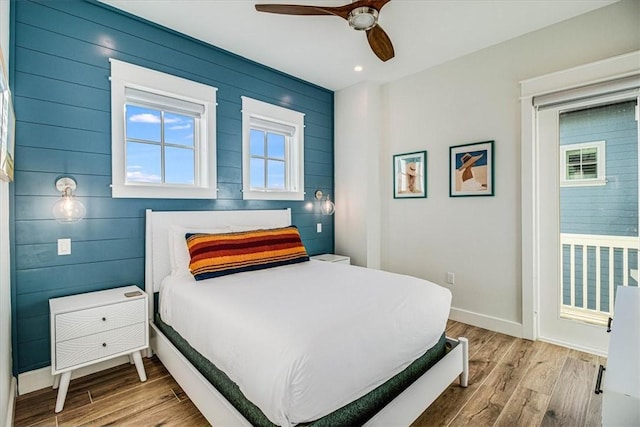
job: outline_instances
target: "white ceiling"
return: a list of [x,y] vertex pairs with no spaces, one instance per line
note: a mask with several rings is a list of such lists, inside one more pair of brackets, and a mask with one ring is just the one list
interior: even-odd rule
[[[321,0],[271,0],[261,1],[237,0],[100,0],[105,3],[257,62],[332,90],[339,90],[362,81],[392,81],[478,50],[613,3],[618,0],[392,0],[382,9],[379,22],[394,43],[395,57],[384,64],[371,52],[364,33],[352,30],[342,18],[331,16],[288,16],[256,12],[254,3],[278,3],[335,6],[342,5],[349,1]],[[365,69],[359,73],[353,70],[357,64]]]

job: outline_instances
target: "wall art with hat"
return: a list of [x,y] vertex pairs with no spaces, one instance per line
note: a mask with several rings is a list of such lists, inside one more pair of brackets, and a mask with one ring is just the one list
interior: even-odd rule
[[393,155],[394,185],[394,198],[427,198],[426,182],[427,162],[427,152],[424,151]]
[[450,197],[483,196],[494,196],[494,141],[484,141],[475,143],[454,146],[450,147]]

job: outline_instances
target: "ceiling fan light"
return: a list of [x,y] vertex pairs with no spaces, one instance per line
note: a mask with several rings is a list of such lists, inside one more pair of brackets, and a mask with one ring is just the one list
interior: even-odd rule
[[378,18],[378,11],[370,7],[363,6],[353,9],[349,14],[348,19],[349,25],[356,30],[364,31],[373,28],[377,24]]

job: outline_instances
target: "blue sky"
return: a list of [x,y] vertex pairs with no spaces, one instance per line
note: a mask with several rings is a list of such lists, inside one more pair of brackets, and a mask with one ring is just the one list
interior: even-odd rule
[[[285,137],[279,134],[252,129],[250,135],[250,152],[251,156],[250,169],[250,177],[251,187],[256,189],[260,188],[281,189],[285,189]],[[266,183],[265,185],[265,166],[267,168]]]
[[161,111],[127,104],[126,111],[127,167],[127,181],[160,183],[162,179],[161,163],[162,133],[164,129],[164,143],[172,145],[165,147],[165,182],[177,184],[194,184],[194,117],[172,113],[165,113],[163,121]]
[[[162,183],[162,151],[164,142],[165,158],[165,182],[176,184],[194,184],[194,117],[166,112],[163,117],[160,110],[127,104],[126,109],[127,164],[127,181],[134,182]],[[250,167],[251,175],[250,179],[252,188],[285,189],[285,137],[280,134],[255,130],[251,130],[250,145],[251,158]],[[265,167],[267,171],[265,185]],[[164,129],[164,141],[162,141],[163,131]]]

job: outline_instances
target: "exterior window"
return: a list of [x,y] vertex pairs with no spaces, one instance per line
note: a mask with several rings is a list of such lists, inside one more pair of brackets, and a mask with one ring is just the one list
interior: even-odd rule
[[243,114],[243,199],[274,200],[304,200],[304,136],[304,114],[242,96]]
[[216,199],[215,128],[215,99],[216,89],[211,87],[111,59],[112,107],[112,164],[113,180],[112,191],[113,197],[191,198]]
[[291,135],[260,129],[256,127],[252,127],[250,131],[250,184],[251,190],[260,191],[284,191],[286,188],[285,183],[287,179],[286,172],[286,166],[285,149],[286,141]]
[[576,144],[568,144],[560,147],[561,153],[561,186],[585,186],[606,185],[605,162],[605,141],[592,142]]

